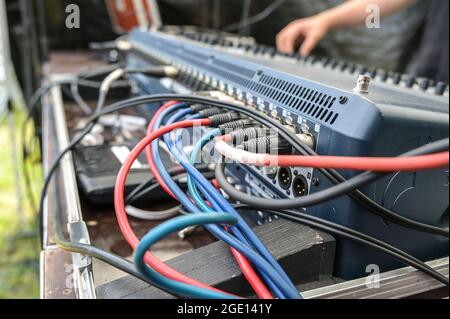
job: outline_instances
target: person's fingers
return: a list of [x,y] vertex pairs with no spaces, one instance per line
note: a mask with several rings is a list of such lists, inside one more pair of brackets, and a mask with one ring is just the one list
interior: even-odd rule
[[282,51],[290,54],[294,53],[295,48],[298,40],[301,35],[301,34],[296,32],[292,32],[288,34],[287,34],[283,41],[283,44],[284,50]]
[[286,41],[287,37],[291,31],[291,25],[289,25],[283,29],[277,36],[276,39],[277,49],[282,52],[285,52],[286,48]]
[[302,26],[299,19],[296,21],[292,22],[285,27],[277,36],[276,43],[277,41],[277,49],[282,52],[291,53],[295,50],[295,45],[299,36],[301,35]]
[[286,54],[289,50],[289,44],[288,39],[289,35],[287,34],[280,39],[280,43],[277,48],[281,52],[285,52]]
[[284,49],[283,43],[284,45],[284,40],[285,34],[282,30],[276,37],[276,46],[279,51],[282,51],[283,47]]
[[297,45],[301,43],[300,49],[299,51],[302,56],[306,56],[310,54],[327,33],[329,28],[328,26],[328,22],[317,16],[297,20],[291,23],[287,26],[277,35],[276,40],[277,49],[282,52],[289,53],[294,53]]
[[317,35],[309,34],[304,40],[300,48],[300,55],[305,57],[306,56],[310,55],[311,53],[320,41],[321,39],[321,37]]
[[279,36],[277,47],[279,51],[292,54],[294,52],[296,45],[301,37],[303,37],[303,33],[301,28],[297,27],[291,27],[291,28]]

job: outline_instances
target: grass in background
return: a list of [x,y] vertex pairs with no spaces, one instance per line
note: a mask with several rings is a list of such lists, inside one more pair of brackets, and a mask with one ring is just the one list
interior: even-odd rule
[[[4,119],[0,124],[0,299],[5,298],[39,298],[39,253],[40,251],[38,235],[37,219],[26,199],[22,191],[21,205],[23,209],[24,223],[21,222],[17,210],[17,198],[14,173],[14,168],[12,156],[12,143],[8,127],[8,120]],[[23,114],[16,114],[16,139],[19,140],[20,129],[20,124],[23,119]],[[22,177],[21,182],[22,189],[25,184]],[[20,153],[18,157],[20,160]],[[35,175],[38,176],[39,172]]]

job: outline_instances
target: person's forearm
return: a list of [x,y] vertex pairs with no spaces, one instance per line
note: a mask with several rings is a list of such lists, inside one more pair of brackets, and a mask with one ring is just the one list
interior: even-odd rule
[[375,5],[379,7],[381,19],[382,18],[389,16],[397,11],[414,3],[417,0],[350,0],[345,3],[337,7],[319,14],[327,23],[330,29],[335,29],[340,28],[357,26],[365,22],[370,12],[366,12],[370,5]]

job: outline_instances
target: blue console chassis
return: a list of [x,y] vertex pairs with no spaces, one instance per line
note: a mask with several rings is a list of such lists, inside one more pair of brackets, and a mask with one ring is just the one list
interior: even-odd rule
[[[303,66],[279,62],[281,71],[245,57],[184,38],[157,32],[134,31],[127,37],[133,48],[126,53],[128,64],[145,64],[148,59],[179,67],[183,74],[205,84],[213,90],[221,91],[234,98],[273,117],[288,126],[297,130],[308,128],[316,140],[316,151],[323,155],[362,156],[394,156],[432,141],[448,137],[448,97],[435,95],[406,88],[374,83],[374,91],[364,95],[356,94],[347,83],[355,83],[357,78],[327,70],[318,70],[314,81],[298,76]],[[425,172],[393,174],[362,189],[363,192],[384,206],[405,217],[433,225],[448,226],[448,168]],[[430,260],[448,255],[448,239],[411,230],[391,223],[373,215],[346,195],[332,201],[310,208],[298,208],[308,213],[349,227],[380,239],[405,251],[423,260]],[[335,275],[347,279],[363,276],[368,266],[375,264],[384,272],[403,265],[381,253],[361,246],[350,241],[337,238],[338,242]],[[259,195],[290,198],[294,196],[291,188],[281,187],[278,176],[252,167],[237,170],[231,167],[228,172],[245,191]],[[305,179],[310,194],[331,186],[330,182],[316,170],[305,168],[291,168],[292,180],[298,175]],[[346,178],[354,176],[355,172],[341,171]],[[330,85],[330,78],[336,79],[336,85]],[[285,72],[291,68],[296,72]]]

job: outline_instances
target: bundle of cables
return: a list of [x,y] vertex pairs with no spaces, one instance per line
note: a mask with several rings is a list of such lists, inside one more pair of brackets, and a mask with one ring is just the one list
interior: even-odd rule
[[[167,290],[178,295],[203,298],[208,297],[214,298],[231,296],[216,291],[197,282],[183,278],[164,267],[150,254],[144,254],[156,238],[162,238],[162,230],[173,231],[192,224],[190,217],[183,217],[170,222],[150,232],[140,243],[131,231],[126,217],[123,196],[126,177],[133,163],[141,152],[145,150],[151,170],[163,189],[182,204],[190,213],[201,221],[211,233],[231,246],[233,252],[245,276],[260,297],[265,298],[271,297],[268,289],[250,266],[248,260],[255,266],[269,288],[279,298],[296,298],[300,296],[282,269],[242,219],[235,209],[203,176],[195,167],[203,148],[213,139],[218,137],[215,147],[221,154],[244,164],[266,166],[296,166],[377,171],[381,172],[426,170],[448,165],[448,152],[442,152],[405,158],[356,158],[289,156],[279,156],[253,153],[238,149],[227,143],[233,139],[228,135],[222,136],[226,128],[240,129],[257,124],[248,118],[243,119],[236,113],[224,113],[219,109],[211,109],[192,115],[193,109],[198,111],[198,107],[191,107],[186,103],[169,102],[162,107],[149,126],[148,135],[131,153],[118,176],[115,197],[115,205],[120,225],[130,244],[136,249],[135,262],[139,270],[160,286],[164,283]],[[162,136],[168,148],[188,173],[189,196],[182,191],[170,177],[161,160],[158,141]],[[183,152],[184,146],[180,135],[170,136],[171,131],[194,126],[217,127],[206,133],[194,147],[189,158]],[[419,268],[430,270],[418,260],[386,244],[362,238],[367,242],[383,249],[395,257],[405,260],[412,259]],[[225,213],[235,218],[233,226],[222,228],[206,223],[202,216]],[[341,232],[350,237],[352,231],[341,226]],[[166,117],[170,117],[163,128],[159,128]],[[278,215],[291,217],[293,213],[278,213]],[[444,277],[433,274],[435,278],[446,281]],[[206,119],[200,119],[207,114],[211,115]],[[222,161],[217,167],[224,166]],[[222,175],[219,182],[223,184]],[[356,232],[359,237],[365,236]],[[265,204],[255,206],[260,208]]]
[[[192,111],[187,104],[171,102],[163,106],[155,116],[149,127],[149,135],[131,153],[118,176],[115,194],[115,206],[121,228],[130,244],[135,248],[139,247],[137,238],[132,232],[128,222],[124,204],[124,188],[126,177],[133,163],[139,155],[145,148],[149,164],[155,177],[163,188],[173,197],[179,201],[192,214],[205,213],[205,215],[223,212],[230,213],[237,221],[236,225],[225,229],[212,225],[206,225],[207,229],[218,238],[229,244],[244,274],[258,295],[263,298],[271,298],[270,294],[251,267],[244,255],[256,266],[278,298],[300,298],[296,288],[268,250],[234,209],[206,179],[184,155],[181,140],[176,137],[175,141],[167,134],[176,129],[191,127],[196,125],[211,126],[216,118],[216,124],[229,118],[218,115],[209,119],[199,120],[199,115],[191,115]],[[189,189],[192,199],[187,196],[170,177],[161,160],[158,142],[158,137],[163,137],[169,149],[189,174]],[[212,298],[229,297],[230,294],[219,293],[215,290],[205,289],[204,285],[191,280],[187,280],[166,267],[161,267],[161,263],[157,261],[151,254],[147,254],[144,259],[152,267],[171,279],[180,280],[191,285],[190,288],[198,293],[188,295],[185,291],[174,291],[178,295],[203,298],[207,296]],[[135,254],[137,268],[142,266],[141,254]],[[174,113],[166,122],[166,126],[157,130],[161,125],[164,119]],[[198,192],[197,185],[208,201],[207,203]],[[188,120],[178,122],[186,117],[190,116]],[[148,247],[144,240],[141,244]]]
[[[164,290],[176,296],[191,298],[238,298],[234,295],[187,277],[160,261],[148,251],[151,245],[171,232],[192,225],[203,225],[215,236],[229,245],[245,277],[260,298],[301,298],[301,294],[269,251],[237,212],[258,209],[347,238],[372,248],[380,250],[448,285],[448,279],[421,261],[396,248],[369,236],[333,223],[297,212],[297,208],[315,205],[342,195],[348,195],[363,204],[372,212],[399,224],[412,229],[448,237],[448,230],[407,219],[382,207],[361,193],[358,188],[381,178],[391,171],[414,171],[448,166],[449,139],[432,143],[396,158],[346,158],[318,156],[300,142],[294,134],[278,122],[259,112],[244,106],[209,98],[189,95],[162,95],[144,96],[118,102],[105,108],[104,104],[108,90],[103,89],[96,110],[88,119],[85,128],[57,157],[50,169],[44,185],[40,205],[41,213],[44,206],[44,199],[51,180],[65,154],[73,149],[90,131],[98,119],[103,115],[148,103],[174,101],[164,104],[155,115],[148,128],[148,135],[132,151],[118,174],[114,197],[116,214],[122,232],[129,243],[135,250],[134,265],[122,258],[88,245],[65,241],[61,233],[57,231],[57,243],[64,249],[96,257]],[[196,167],[205,146],[216,138],[215,148],[222,155],[249,165],[274,166],[295,166],[316,167],[336,185],[323,191],[292,200],[268,200],[251,196],[238,190],[228,182],[225,173],[225,161],[219,161],[216,166],[217,185],[210,183]],[[124,195],[127,176],[134,162],[144,150],[153,175],[163,189],[181,204],[190,215],[173,219],[153,229],[140,241],[134,233],[128,219]],[[280,139],[302,155],[279,155],[257,154],[230,144],[233,138],[225,133],[228,128],[236,132],[248,130],[261,131],[272,127],[279,130]],[[165,167],[160,155],[160,141],[164,143],[188,175],[188,193],[182,191]],[[189,157],[185,154],[183,142],[179,130],[193,127],[210,128],[195,144]],[[347,181],[332,169],[370,170]],[[243,205],[233,205],[222,196],[217,186]],[[104,80],[109,84],[126,72],[114,72]],[[55,220],[56,228],[60,227],[60,220]]]

